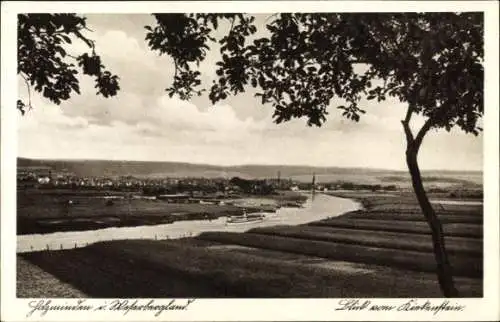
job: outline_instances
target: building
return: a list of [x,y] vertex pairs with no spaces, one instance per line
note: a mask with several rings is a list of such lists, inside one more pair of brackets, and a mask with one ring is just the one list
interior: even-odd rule
[[51,180],[49,176],[42,176],[37,178],[39,179],[37,180],[39,184],[48,184],[52,181]]

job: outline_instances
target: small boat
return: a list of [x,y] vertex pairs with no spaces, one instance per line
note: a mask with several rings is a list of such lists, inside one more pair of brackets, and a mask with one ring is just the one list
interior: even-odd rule
[[293,208],[302,208],[304,207],[302,203],[297,201],[298,202],[291,201],[289,202],[285,202],[281,205],[284,207]]
[[248,214],[244,211],[243,215],[237,216],[231,216],[227,218],[226,224],[249,223],[254,222],[260,222],[264,220],[266,216],[262,213]]

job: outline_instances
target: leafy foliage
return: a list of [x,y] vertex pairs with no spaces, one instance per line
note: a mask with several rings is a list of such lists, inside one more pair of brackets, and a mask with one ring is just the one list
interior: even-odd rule
[[[116,95],[119,88],[118,77],[105,70],[105,66],[101,64],[100,56],[96,54],[94,42],[83,35],[82,30],[87,30],[85,18],[74,14],[18,14],[18,73],[24,78],[29,92],[32,87],[55,104],[59,104],[63,101],[69,99],[73,92],[80,94],[77,63],[83,73],[95,78],[97,93],[107,97]],[[91,50],[91,54],[84,53],[75,58],[66,52],[67,47],[72,44],[72,37],[85,42]],[[26,104],[20,99],[17,103],[17,107],[23,115],[27,108],[31,108],[31,92],[29,97],[30,102]]]
[[[219,27],[219,19],[230,20],[232,25],[231,30],[228,35],[219,40],[222,45],[221,51],[229,51],[233,57],[225,56],[225,61],[221,67],[228,71],[231,79],[235,85],[241,77],[245,78],[242,73],[246,70],[242,65],[241,48],[243,48],[245,37],[256,32],[256,27],[251,24],[255,17],[245,18],[244,14],[154,14],[157,24],[154,28],[150,26],[144,26],[148,31],[145,38],[151,50],[158,51],[160,55],[165,54],[169,55],[174,59],[175,71],[174,80],[172,86],[166,89],[170,96],[177,95],[182,99],[190,99],[194,94],[201,95],[204,90],[196,89],[201,83],[200,72],[192,70],[193,64],[197,65],[204,60],[209,49],[208,42],[217,40],[209,34]],[[236,84],[233,88],[236,93],[244,89]],[[220,92],[221,98],[226,98],[227,94]],[[222,82],[227,81],[223,78]]]
[[[437,127],[449,130],[456,125],[465,131],[477,134],[480,129],[477,124],[483,113],[483,18],[481,13],[293,13],[274,14],[266,26],[269,36],[247,41],[248,37],[256,32],[253,16],[241,14],[155,14],[157,26],[145,26],[148,31],[146,38],[150,49],[173,57],[176,67],[176,75],[172,86],[167,89],[170,96],[178,95],[183,99],[190,99],[193,93],[201,94],[199,73],[196,68],[205,58],[210,42],[218,42],[221,46],[221,60],[217,62],[217,79],[211,87],[209,97],[213,103],[242,92],[251,85],[258,90],[256,94],[263,104],[270,103],[274,108],[274,119],[278,123],[305,116],[309,125],[321,126],[326,119],[332,99],[338,98],[346,102],[338,107],[344,117],[357,121],[364,112],[359,103],[363,97],[381,102],[392,96],[409,104],[410,117],[413,113],[423,115],[429,120],[426,129]],[[221,19],[227,20],[232,24],[225,36],[217,40],[210,35],[217,28]]]

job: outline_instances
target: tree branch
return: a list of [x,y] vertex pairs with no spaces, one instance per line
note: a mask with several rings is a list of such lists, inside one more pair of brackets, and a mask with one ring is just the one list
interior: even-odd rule
[[353,59],[348,61],[350,64],[364,64],[369,65],[370,63],[369,64],[368,60]]
[[73,33],[80,39],[85,42],[88,46],[94,50],[95,46],[95,42],[92,40],[87,38],[81,34],[79,30],[74,30]]
[[409,106],[406,113],[405,119],[401,121],[403,128],[404,129],[408,144],[411,145],[414,143],[414,139],[413,134],[410,127],[409,122],[410,122],[413,111],[413,109],[412,105],[409,105]]
[[179,68],[177,61],[178,60],[174,58],[173,60],[174,64],[174,83],[176,80]]
[[430,129],[434,123],[433,124],[432,118],[428,118],[422,127],[417,134],[417,135],[414,142],[417,149],[418,150],[422,142],[424,137],[426,134]]
[[279,15],[277,14],[277,13],[270,16],[267,17],[265,21],[266,24],[270,18],[271,19],[273,17]]
[[231,24],[230,29],[228,33],[228,36],[232,34],[231,33],[233,32],[234,23],[236,19],[234,16],[231,20]]
[[30,111],[32,109],[31,98],[31,89],[30,85],[26,76],[21,73],[20,75],[24,80],[27,87],[28,95],[28,107]]
[[405,118],[402,122],[404,122],[408,124],[410,123],[408,122],[410,122],[413,111],[413,109],[412,105],[409,105],[408,109],[407,110]]

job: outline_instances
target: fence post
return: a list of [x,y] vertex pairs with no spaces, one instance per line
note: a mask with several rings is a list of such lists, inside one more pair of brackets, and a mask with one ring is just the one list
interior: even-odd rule
[[50,245],[46,244],[46,249],[49,250],[49,246]]

